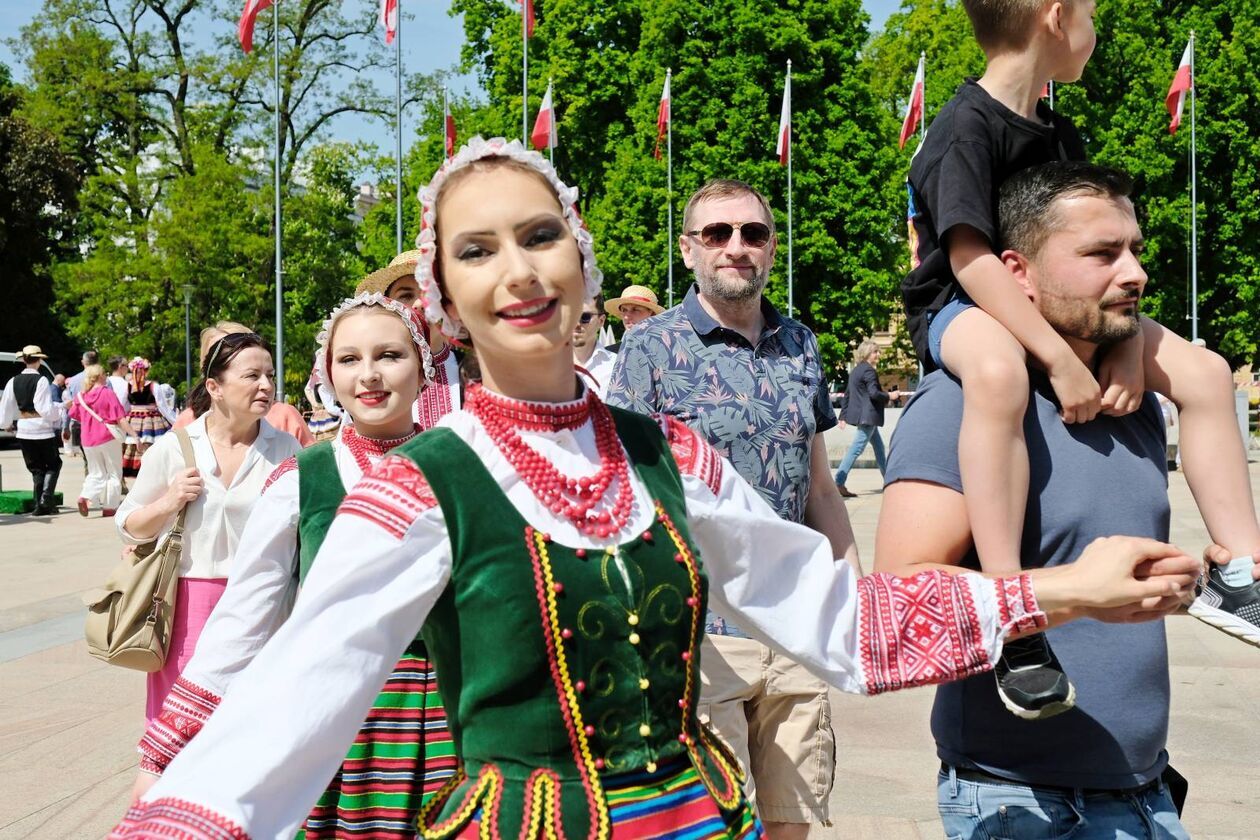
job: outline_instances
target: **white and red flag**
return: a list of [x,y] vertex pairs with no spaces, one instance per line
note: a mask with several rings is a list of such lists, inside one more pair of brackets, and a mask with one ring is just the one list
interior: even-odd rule
[[447,158],[453,157],[455,153],[457,137],[455,122],[449,108],[449,101],[444,101],[444,135],[445,153]]
[[252,52],[253,38],[256,18],[263,11],[272,5],[273,0],[245,0],[242,15],[238,23],[238,38],[245,53]]
[[541,150],[557,145],[556,123],[552,101],[552,86],[550,82],[543,99],[534,125],[531,134],[531,140],[536,149]]
[[380,21],[385,30],[385,40],[386,44],[391,44],[396,36],[398,24],[398,6],[399,0],[381,0]]
[[913,84],[911,93],[904,117],[899,139],[899,148],[903,148],[907,140],[915,131],[923,118],[925,86],[925,59],[921,53]]
[[780,120],[778,129],[776,151],[781,165],[787,165],[791,151],[791,82],[790,67],[785,78]]
[[654,153],[655,159],[660,160],[660,147],[661,141],[666,135],[671,119],[670,73],[667,74],[659,106],[657,125],[657,135]]
[[1171,118],[1169,129],[1170,133],[1175,133],[1180,124],[1187,92],[1193,88],[1192,67],[1192,42],[1188,42],[1166,97],[1165,104]]
[[523,24],[526,38],[533,38],[535,26],[536,21],[535,16],[535,12],[532,0],[523,0],[522,6]]

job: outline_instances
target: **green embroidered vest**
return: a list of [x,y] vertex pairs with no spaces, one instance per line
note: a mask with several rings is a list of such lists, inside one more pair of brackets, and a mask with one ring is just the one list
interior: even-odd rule
[[659,428],[650,418],[611,408],[620,437],[657,510],[649,531],[612,550],[583,550],[562,546],[526,523],[472,450],[448,429],[433,429],[393,451],[414,461],[424,473],[445,517],[453,558],[452,579],[427,619],[422,634],[439,675],[439,686],[462,768],[420,813],[420,831],[425,838],[455,837],[481,807],[482,837],[515,837],[608,838],[612,831],[603,781],[616,774],[655,769],[659,763],[688,756],[721,808],[741,808],[738,764],[697,721],[695,709],[700,687],[698,661],[708,587],[687,533],[683,482]]
[[297,454],[299,489],[299,558],[298,581],[304,580],[323,541],[339,506],[347,492],[342,482],[331,441],[315,443]]

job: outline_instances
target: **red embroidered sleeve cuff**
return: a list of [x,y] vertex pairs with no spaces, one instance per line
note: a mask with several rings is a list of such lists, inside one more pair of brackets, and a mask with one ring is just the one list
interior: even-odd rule
[[713,494],[717,496],[721,485],[723,464],[721,457],[711,445],[694,430],[673,416],[656,413],[655,418],[661,426],[662,431],[665,435],[678,468],[681,474],[697,478],[706,485]]
[[249,840],[249,835],[245,831],[222,815],[196,804],[173,798],[164,798],[149,802],[142,802],[128,810],[122,822],[110,834],[107,840],[147,840],[151,838],[177,838],[181,840]]
[[1026,632],[1045,628],[1047,624],[1047,616],[1037,603],[1031,578],[1027,572],[1014,577],[1004,578],[991,581],[995,591],[999,614],[999,620],[1004,637],[1013,632]]
[[180,677],[171,689],[158,716],[149,724],[138,746],[141,756],[140,769],[148,772],[162,774],[170,762],[200,731],[221,700],[219,696],[185,679]]
[[952,681],[986,671],[991,667],[989,652],[973,591],[967,577],[932,569],[904,579],[885,574],[873,574],[859,580],[859,654],[866,693],[872,695],[912,687]]

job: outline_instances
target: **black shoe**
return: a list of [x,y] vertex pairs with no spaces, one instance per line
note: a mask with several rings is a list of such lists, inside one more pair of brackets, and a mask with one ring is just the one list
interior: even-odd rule
[[1191,615],[1249,644],[1260,646],[1260,581],[1251,580],[1249,584],[1241,586],[1230,586],[1225,580],[1223,568],[1215,563],[1211,567],[1204,580],[1201,592],[1188,609]]
[[53,515],[57,512],[56,509],[49,508],[43,505],[37,505],[31,512],[31,516],[44,516]]
[[1008,710],[1026,720],[1045,719],[1069,710],[1074,706],[1075,688],[1066,675],[1043,634],[1039,633],[1005,643],[1001,657],[994,668],[999,696]]

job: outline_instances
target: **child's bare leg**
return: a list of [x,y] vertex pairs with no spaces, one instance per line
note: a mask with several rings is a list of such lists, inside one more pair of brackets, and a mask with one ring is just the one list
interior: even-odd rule
[[997,574],[1017,574],[1020,570],[1020,544],[1029,484],[1029,469],[1027,449],[1023,434],[1023,421],[1029,395],[1025,350],[1003,326],[979,308],[970,308],[959,314],[942,335],[941,356],[945,367],[963,382],[964,404],[959,439],[959,466],[972,534],[983,572]]
[[1142,318],[1145,346],[1145,374],[1147,386],[1169,397],[1178,407],[1181,427],[1179,442],[1183,471],[1212,540],[1230,551],[1234,557],[1246,556],[1260,548],[1260,526],[1257,522],[1244,448],[1235,413],[1232,376],[1226,361],[1214,352],[1193,345],[1150,319]]

